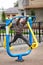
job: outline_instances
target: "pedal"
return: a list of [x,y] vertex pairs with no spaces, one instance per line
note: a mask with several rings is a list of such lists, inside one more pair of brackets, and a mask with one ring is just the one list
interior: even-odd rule
[[32,47],[31,45],[32,49],[38,48],[37,47],[39,46],[35,43],[32,43]]

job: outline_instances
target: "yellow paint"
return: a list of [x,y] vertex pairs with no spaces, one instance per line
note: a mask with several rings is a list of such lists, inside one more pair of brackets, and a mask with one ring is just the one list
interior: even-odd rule
[[33,42],[31,47],[33,48],[33,49],[38,47],[38,42],[30,26],[29,22],[27,22],[27,25],[30,31],[35,42],[34,44]]
[[[6,48],[6,37],[4,37],[4,40],[3,47]],[[14,48],[14,46],[12,46],[11,45],[10,50],[13,50]]]
[[11,28],[12,24],[11,22],[8,27],[9,29],[10,32],[10,26]]
[[32,49],[34,49],[38,47],[36,43],[32,43],[32,47],[31,45]]
[[10,28],[12,25],[12,23],[9,24],[11,25],[7,26]]
[[4,40],[3,47],[6,48],[6,37],[4,37]]

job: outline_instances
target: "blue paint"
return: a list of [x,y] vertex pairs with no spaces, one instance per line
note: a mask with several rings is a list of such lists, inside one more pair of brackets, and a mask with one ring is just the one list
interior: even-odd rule
[[6,26],[8,26],[12,21],[12,19],[7,19],[6,22]]
[[[29,42],[31,46],[32,44],[32,35],[30,31],[29,32]],[[32,29],[32,19],[33,18],[29,17],[28,21]]]
[[13,19],[18,18],[26,18],[26,16],[15,16],[11,19],[7,19],[5,20],[6,22],[6,26],[8,26],[11,22],[12,24]]

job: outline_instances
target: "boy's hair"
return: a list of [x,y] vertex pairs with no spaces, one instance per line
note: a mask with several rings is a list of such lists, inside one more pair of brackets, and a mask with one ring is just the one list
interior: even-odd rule
[[26,17],[26,22],[28,19],[28,17]]
[[26,17],[25,22],[26,23],[27,23],[28,17]]
[[24,13],[20,14],[24,16]]

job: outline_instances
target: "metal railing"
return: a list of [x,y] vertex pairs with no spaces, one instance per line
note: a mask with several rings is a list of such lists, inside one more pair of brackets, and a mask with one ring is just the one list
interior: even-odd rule
[[34,33],[36,36],[39,42],[43,42],[43,22],[33,22],[33,29]]
[[[34,34],[35,34],[38,41],[39,42],[43,42],[43,22],[33,22],[33,26],[32,26]],[[3,26],[4,24],[3,28],[2,26],[1,28],[2,24],[0,24],[0,46],[3,46],[4,37],[6,34],[5,33],[5,29],[4,27],[5,25],[4,23]],[[29,33],[28,29],[25,29],[22,31],[27,33],[23,34],[24,37],[29,40]],[[23,40],[19,39],[13,44],[15,45],[24,44],[25,42]],[[10,33],[10,41],[13,39],[14,35],[14,34],[15,33]],[[12,30],[10,31],[12,32]],[[21,42],[22,42],[22,43],[21,44]]]

